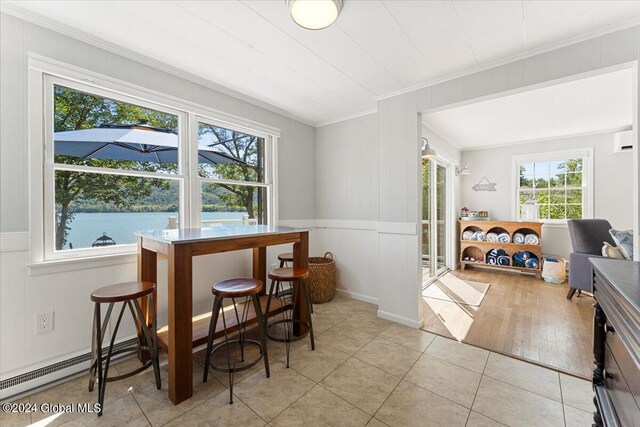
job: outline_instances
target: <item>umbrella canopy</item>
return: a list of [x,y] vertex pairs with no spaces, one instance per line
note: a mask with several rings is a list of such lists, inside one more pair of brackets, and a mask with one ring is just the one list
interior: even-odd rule
[[[54,132],[54,154],[59,155],[89,159],[119,160],[161,163],[178,163],[178,135],[170,130],[151,127],[144,122],[132,125],[102,125],[97,128],[58,132]],[[198,151],[199,163],[228,164],[237,164],[243,166],[250,166],[244,162],[203,144],[199,144]]]

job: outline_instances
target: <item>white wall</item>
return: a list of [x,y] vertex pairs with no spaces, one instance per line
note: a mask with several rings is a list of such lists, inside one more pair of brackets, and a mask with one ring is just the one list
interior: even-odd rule
[[[462,178],[462,203],[473,210],[488,210],[493,220],[513,221],[512,192],[512,156],[585,148],[594,148],[594,217],[608,219],[614,228],[630,230],[633,226],[633,153],[629,152],[614,154],[613,149],[613,132],[593,135],[572,137],[554,140],[521,144],[463,152],[462,157],[473,173]],[[543,253],[568,257],[571,247],[568,230],[566,226],[543,226]],[[484,176],[497,184],[495,192],[477,192],[470,188]]]
[[316,135],[316,201],[317,211],[316,230],[320,252],[330,251],[335,255],[338,269],[338,287],[352,296],[367,301],[377,303],[379,294],[378,271],[379,262],[377,225],[378,211],[378,126],[376,113],[363,116],[318,128]]
[[[30,52],[159,92],[280,129],[281,135],[278,145],[279,218],[286,224],[305,226],[312,223],[315,216],[315,129],[286,117],[85,43],[3,14],[0,18],[0,122],[0,294],[0,379],[6,378],[78,354],[87,352],[90,346],[91,306],[89,296],[93,289],[107,284],[136,279],[135,258],[116,265],[100,266],[79,263],[54,271],[32,270],[28,267],[31,257],[29,250],[29,202],[27,72],[27,59]],[[194,315],[211,310],[210,283],[222,278],[250,274],[251,262],[250,252],[246,251],[199,258],[194,262]],[[54,332],[35,336],[35,314],[55,311]],[[161,261],[159,268],[160,322],[166,321],[166,263]],[[311,250],[315,253],[316,239],[313,231],[310,237]],[[275,253],[284,247],[269,250],[270,264],[274,259]],[[134,333],[130,323],[121,336]]]

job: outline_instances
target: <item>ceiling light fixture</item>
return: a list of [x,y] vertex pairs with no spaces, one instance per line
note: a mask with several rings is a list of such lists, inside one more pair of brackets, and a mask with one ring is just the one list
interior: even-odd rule
[[431,148],[430,147],[427,138],[423,137],[422,138],[423,142],[422,151],[422,158],[425,159],[436,159],[437,155],[435,150]]
[[319,30],[327,27],[335,22],[343,7],[343,0],[285,0],[292,18],[298,25],[306,29],[313,30]]

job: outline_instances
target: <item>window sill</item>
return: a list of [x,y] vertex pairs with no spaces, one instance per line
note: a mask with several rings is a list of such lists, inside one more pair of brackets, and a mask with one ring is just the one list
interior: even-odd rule
[[79,270],[89,269],[137,262],[137,252],[128,252],[125,253],[87,257],[37,262],[30,264],[27,267],[31,276],[37,276],[56,273]]
[[543,220],[543,227],[546,228],[568,228],[568,225],[566,221],[562,222],[544,222]]

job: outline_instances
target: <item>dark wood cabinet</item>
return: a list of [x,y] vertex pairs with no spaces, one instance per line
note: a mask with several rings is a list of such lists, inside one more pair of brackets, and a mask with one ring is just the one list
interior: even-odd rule
[[596,300],[594,318],[594,359],[595,367],[592,378],[595,395],[594,402],[596,409],[594,413],[594,426],[640,427],[640,262],[635,262],[611,259],[600,259],[592,258],[594,299]]

